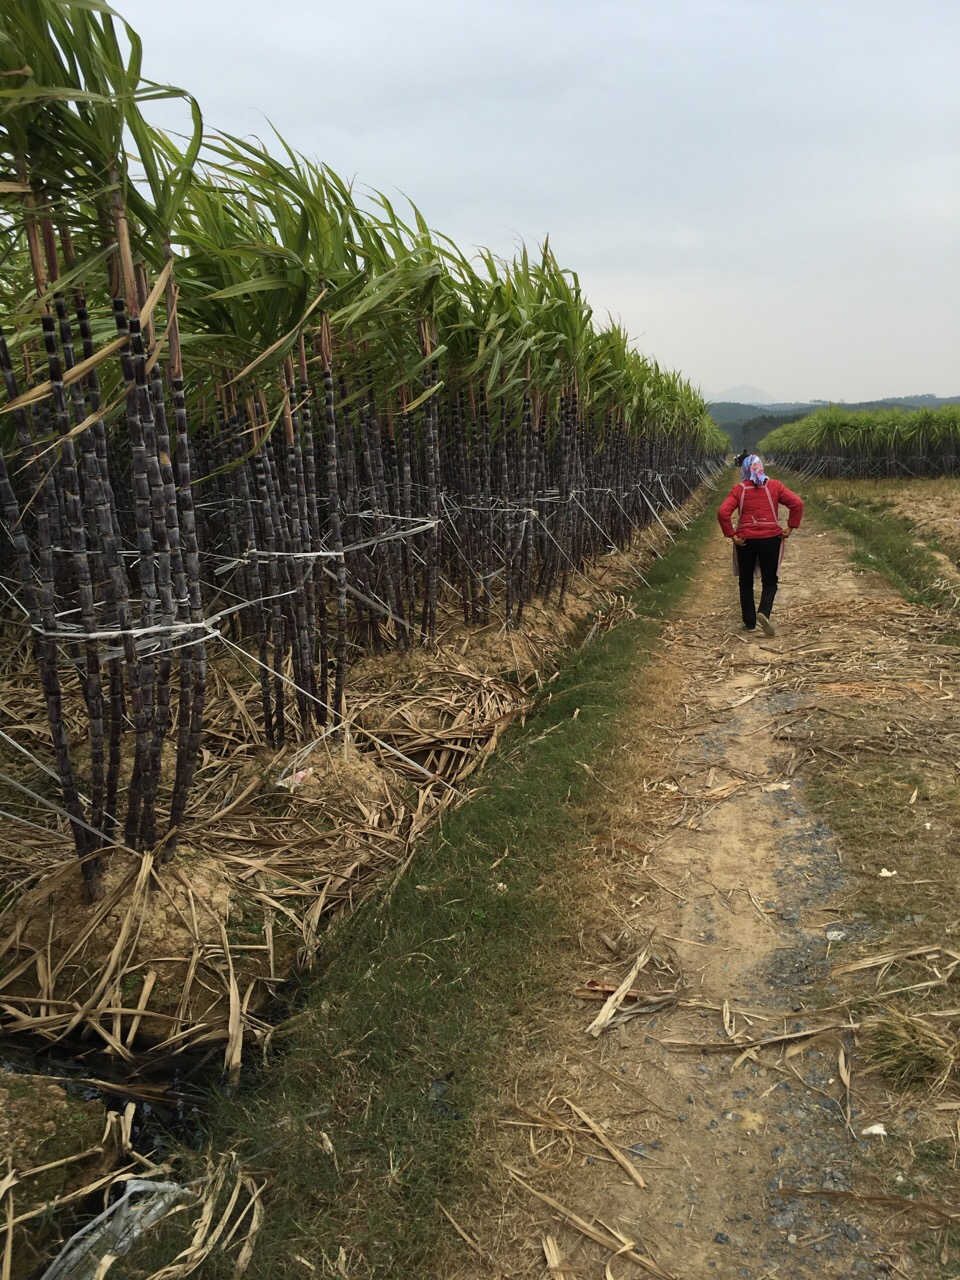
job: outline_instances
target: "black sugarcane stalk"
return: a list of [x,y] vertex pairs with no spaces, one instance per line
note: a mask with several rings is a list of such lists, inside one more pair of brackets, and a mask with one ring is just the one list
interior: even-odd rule
[[[81,435],[81,444],[93,442],[93,448],[83,448],[85,495],[95,528],[99,551],[96,562],[101,569],[107,616],[122,631],[121,650],[123,658],[111,654],[108,660],[110,698],[106,780],[102,831],[109,841],[115,841],[118,829],[117,806],[125,715],[122,661],[129,672],[134,707],[139,706],[136,651],[131,633],[133,619],[129,598],[128,576],[121,555],[121,536],[114,492],[109,475],[105,426],[100,415],[100,391],[96,374],[92,371],[85,380],[86,404],[97,416],[90,431]],[[78,327],[83,343],[84,359],[93,354],[94,347],[85,305],[81,297],[78,301]]]
[[[90,824],[97,832],[103,828],[105,789],[104,702],[98,641],[90,638],[97,628],[97,616],[88,550],[87,521],[81,498],[80,477],[53,330],[53,320],[47,315],[42,322],[49,369],[57,371],[53,394],[55,413],[60,437],[61,471],[65,487],[70,550],[78,596],[81,624],[88,637],[83,642],[85,660],[84,693],[88,713],[91,756],[91,811]],[[75,364],[71,330],[63,298],[58,293],[55,302],[65,369],[70,369]],[[73,382],[71,396],[77,426],[87,418],[82,388]]]
[[481,583],[481,606],[480,623],[489,624],[492,605],[492,596],[490,583],[492,559],[495,553],[495,544],[491,463],[491,438],[488,406],[486,394],[482,392],[479,407],[479,424],[480,502],[481,510],[477,515],[476,522],[479,528],[479,568]]
[[516,553],[513,523],[510,508],[510,486],[506,439],[505,433],[501,431],[497,439],[495,455],[499,465],[499,477],[504,513],[502,528],[502,539],[505,568],[504,619],[507,626],[513,625],[514,603],[513,563]]
[[477,619],[478,611],[474,564],[472,515],[470,508],[475,502],[468,461],[463,416],[463,403],[462,392],[458,391],[453,399],[451,440],[453,459],[454,483],[451,487],[457,495],[459,509],[455,547],[462,567],[461,576],[461,602],[465,625],[469,625]]
[[[172,629],[175,621],[167,511],[159,458],[154,403],[147,371],[147,357],[139,318],[130,318],[131,358],[136,390],[138,416],[150,505],[150,528],[153,542],[157,589],[156,602],[151,602],[156,623],[165,630],[156,642],[149,663],[145,662],[147,685],[147,702],[151,712],[149,746],[141,775],[140,819],[136,834],[136,848],[152,848],[156,842],[156,804],[162,764],[162,751],[170,723],[170,688]],[[178,532],[175,508],[171,516]]]
[[[118,540],[121,535],[109,470],[106,428],[100,413],[101,399],[98,375],[93,368],[84,379],[87,402],[91,414],[97,414],[91,431],[97,466],[110,508],[114,535]],[[94,354],[95,348],[86,301],[81,295],[77,301],[77,326],[82,342],[83,359],[88,359]]]
[[[56,639],[57,621],[53,584],[48,507],[52,482],[47,476],[33,496],[38,551],[35,575],[29,543],[22,525],[22,516],[7,470],[6,461],[0,451],[0,499],[9,535],[12,539],[24,602],[33,630],[35,659],[39,670],[65,810],[69,818],[77,854],[81,859],[83,881],[88,898],[94,902],[101,894],[99,871],[95,860],[90,856],[96,846],[88,831],[76,781],[62,709],[62,695],[58,668]],[[17,398],[18,388],[4,337],[0,333],[0,366],[10,399]],[[21,410],[13,413],[18,437],[29,440],[29,429]],[[34,448],[30,440],[29,461],[36,465]],[[34,473],[39,469],[33,464],[30,469]]]
[[297,501],[299,516],[299,543],[305,558],[300,560],[300,588],[304,609],[302,641],[305,689],[307,695],[306,718],[303,728],[305,733],[310,722],[316,718],[319,724],[319,709],[317,701],[316,654],[317,650],[316,615],[316,561],[310,558],[315,550],[316,514],[310,510],[310,483],[307,472],[315,465],[310,427],[308,388],[297,401],[295,370],[291,359],[287,363],[287,388],[291,409],[295,439],[293,457],[296,476]]
[[[422,641],[434,642],[436,637],[439,542],[439,455],[437,433],[437,415],[436,394],[426,401],[423,414],[424,436],[424,476],[427,494],[427,515],[433,523],[425,536],[425,577],[423,606],[420,631]],[[429,359],[433,349],[432,333],[428,322],[422,319],[419,324],[420,346],[425,359]],[[425,387],[428,391],[436,385],[435,365],[431,361],[426,368],[424,376]]]
[[[274,506],[271,499],[266,452],[268,442],[264,437],[252,458],[252,470],[263,535],[263,551],[266,562],[265,574],[267,587],[270,641],[273,681],[273,733],[269,740],[272,746],[282,747],[285,740],[285,698],[282,674],[283,656],[283,621],[282,617],[280,563],[276,554],[278,548]],[[251,403],[250,410],[252,419],[254,411]]]
[[[235,462],[235,474],[241,502],[241,516],[244,538],[244,559],[242,570],[244,589],[253,613],[256,638],[258,643],[258,670],[264,719],[264,731],[267,742],[272,745],[275,741],[273,709],[269,665],[269,626],[263,601],[268,594],[268,564],[256,555],[259,544],[257,528],[255,470],[251,460],[243,457],[240,440],[243,423],[243,409],[236,401],[232,401],[228,423]],[[221,389],[220,401],[224,404],[230,397],[226,389]]]
[[[174,462],[166,411],[163,379],[160,362],[155,360],[150,380],[150,388],[155,420],[158,458],[163,490],[163,506],[170,557],[174,615],[177,623],[183,625],[192,619],[190,587],[184,553],[178,496],[179,485],[174,470]],[[195,689],[196,643],[184,645],[178,632],[175,644],[162,655],[163,672],[160,687],[164,692],[154,733],[154,750],[157,754],[156,772],[159,778],[163,743],[170,725],[169,699],[171,651],[175,646],[179,652],[179,693],[176,768],[168,828],[179,824],[179,818],[175,823],[171,813],[178,803],[178,783],[184,788],[182,756],[190,753],[190,719]],[[174,403],[174,427],[178,437],[177,454],[186,447],[185,406],[177,404],[175,380],[171,379]],[[167,342],[178,342],[174,287],[169,284],[167,294]],[[186,490],[191,518],[194,522],[193,540],[196,545],[196,533],[190,482],[189,456],[186,460]],[[173,851],[169,834],[163,841],[158,860],[163,863]],[[156,833],[148,830],[145,834],[145,843],[152,844]],[[177,422],[178,407],[183,411],[184,423]],[[184,400],[182,378],[180,384],[180,401]],[[199,578],[199,564],[195,570]]]
[[[363,509],[368,507],[375,512],[378,505],[378,500],[374,490],[371,458],[367,429],[367,420],[370,410],[369,403],[360,405],[358,416],[359,451],[358,457],[363,466],[362,484],[359,490],[368,497]],[[380,591],[381,566],[378,547],[375,542],[372,547],[359,549],[355,557],[363,566],[364,572],[356,575],[357,580],[368,599],[377,599]],[[383,649],[379,620],[373,609],[367,607],[369,646],[377,653]]]
[[[316,485],[316,461],[311,412],[312,392],[308,380],[304,339],[301,334],[299,345],[300,396],[294,419],[297,431],[298,492],[300,496],[303,549],[313,558],[320,549],[320,524]],[[317,672],[318,650],[318,589],[322,601],[322,575],[318,571],[318,559],[310,558],[303,561],[303,584],[306,614],[306,645],[308,689],[310,696],[310,715],[321,727],[327,722],[321,702]],[[291,362],[289,378],[291,397],[296,387],[295,373]],[[322,651],[318,658],[322,664],[326,656]]]
[[530,523],[534,518],[535,469],[533,420],[535,415],[529,392],[525,390],[523,400],[521,426],[523,452],[522,479],[520,498],[524,508],[521,514],[521,548],[517,568],[518,577],[516,618],[518,625],[522,619],[523,609],[528,596],[533,530]]
[[305,737],[309,736],[315,704],[312,699],[315,682],[313,666],[311,636],[311,612],[308,608],[307,577],[310,565],[303,555],[309,551],[309,536],[304,473],[299,431],[292,409],[294,391],[292,362],[287,362],[283,409],[287,465],[286,472],[290,536],[289,543],[292,556],[289,578],[294,589],[291,627],[294,638],[293,649],[297,704],[300,718],[301,734]]
[[[387,538],[393,531],[393,524],[387,516],[389,505],[381,444],[381,436],[372,399],[361,416],[361,426],[363,431],[364,459],[370,474],[374,517],[374,533],[377,538]],[[395,573],[394,551],[396,543],[388,540],[376,545],[373,550],[381,561],[380,571],[377,578],[377,593],[397,619],[402,619],[402,606]],[[385,582],[385,587],[380,591],[380,581]]]
[[572,394],[565,394],[561,409],[561,430],[559,484],[559,501],[560,513],[558,526],[555,532],[560,560],[560,588],[557,607],[562,609],[565,599],[574,542],[573,533],[574,514],[571,495],[574,487],[574,457],[575,453],[573,399]]
[[[395,535],[404,533],[396,517],[399,511],[398,476],[396,464],[396,444],[393,435],[392,422],[389,417],[385,420],[377,419],[372,424],[375,465],[378,469],[384,507],[387,513],[386,526],[388,533]],[[397,640],[405,647],[407,634],[410,628],[404,609],[402,551],[403,537],[393,536],[386,548],[389,570],[388,584],[390,595],[391,607],[397,618]]]
[[[126,420],[130,442],[138,557],[137,563],[141,596],[141,627],[151,627],[155,624],[158,607],[150,486],[142,427],[140,421],[140,405],[133,361],[128,347],[122,352],[121,361],[126,388]],[[147,637],[142,656],[127,660],[128,680],[135,713],[135,746],[133,766],[128,788],[128,806],[125,827],[125,841],[129,847],[135,848],[140,829],[144,783],[149,766],[150,741],[153,713],[154,679],[153,640]],[[114,299],[114,316],[118,333],[125,338],[131,335],[122,299]]]
[[404,634],[405,647],[409,647],[413,640],[413,629],[416,607],[416,575],[413,562],[414,535],[409,532],[413,526],[413,515],[412,504],[413,482],[411,463],[411,455],[413,444],[413,425],[409,415],[405,413],[401,423],[400,468],[401,512],[405,529],[405,536],[402,540],[402,557],[406,603],[406,617],[408,624]]
[[310,570],[308,580],[308,603],[313,629],[312,654],[316,653],[316,639],[319,632],[319,681],[314,677],[313,693],[318,702],[314,709],[319,726],[326,726],[328,714],[329,643],[326,607],[326,576],[322,570],[323,560],[319,555],[322,549],[322,534],[316,450],[311,406],[315,397],[308,376],[305,341],[301,333],[298,347],[300,386],[302,406],[304,479],[306,495],[310,550],[317,558],[310,561]]
[[203,626],[203,605],[201,591],[201,569],[193,495],[189,436],[178,322],[176,312],[176,292],[171,273],[167,291],[169,374],[174,412],[176,440],[175,455],[177,498],[189,616],[195,630],[190,634],[193,642],[183,653],[188,660],[189,717],[181,677],[181,698],[179,716],[176,770],[171,801],[168,836],[164,844],[163,857],[168,858],[174,850],[177,832],[181,826],[201,747],[206,689],[206,632]]
[[347,594],[346,568],[340,510],[340,484],[337,430],[332,369],[332,338],[328,320],[325,315],[322,320],[319,347],[324,392],[326,441],[326,464],[328,507],[327,516],[333,550],[335,554],[335,570],[337,594],[337,629],[334,653],[335,671],[334,690],[331,708],[331,720],[334,727],[342,722],[346,662]]

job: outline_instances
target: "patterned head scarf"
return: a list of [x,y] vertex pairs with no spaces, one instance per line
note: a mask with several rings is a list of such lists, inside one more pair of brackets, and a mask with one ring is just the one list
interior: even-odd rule
[[742,483],[750,482],[759,487],[765,485],[768,479],[764,471],[761,458],[755,454],[748,454],[744,459],[741,467]]

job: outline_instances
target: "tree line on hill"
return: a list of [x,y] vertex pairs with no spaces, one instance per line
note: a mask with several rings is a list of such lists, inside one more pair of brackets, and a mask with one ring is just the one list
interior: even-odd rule
[[[707,406],[712,418],[728,435],[735,453],[748,448],[777,428],[800,419],[833,402],[822,400],[813,400],[806,402],[788,402],[762,407],[751,404],[732,402],[712,402]],[[940,397],[930,394],[920,394],[915,396],[893,397],[869,401],[845,403],[844,408],[852,410],[873,410],[885,408],[903,409],[934,408],[952,404],[960,404],[960,396]]]

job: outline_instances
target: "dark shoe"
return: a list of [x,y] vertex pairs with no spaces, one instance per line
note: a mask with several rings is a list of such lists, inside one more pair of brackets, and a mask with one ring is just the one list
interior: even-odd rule
[[772,637],[776,635],[776,629],[770,618],[765,613],[758,613],[758,621],[762,630],[767,636]]

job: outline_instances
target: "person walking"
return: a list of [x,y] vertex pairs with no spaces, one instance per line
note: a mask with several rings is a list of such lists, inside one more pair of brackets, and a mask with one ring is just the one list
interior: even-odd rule
[[[778,571],[786,540],[801,524],[804,501],[778,480],[766,476],[761,458],[752,453],[745,456],[741,465],[741,481],[734,486],[718,510],[717,515],[723,534],[734,543],[734,571],[739,580],[740,602],[744,629],[754,631],[758,621],[765,634],[772,636],[777,633],[770,616],[778,585]],[[758,569],[761,577],[761,599],[757,609],[754,591],[754,576]],[[779,523],[779,505],[789,508],[788,527],[784,530]],[[737,512],[737,524],[735,529],[731,520]]]

